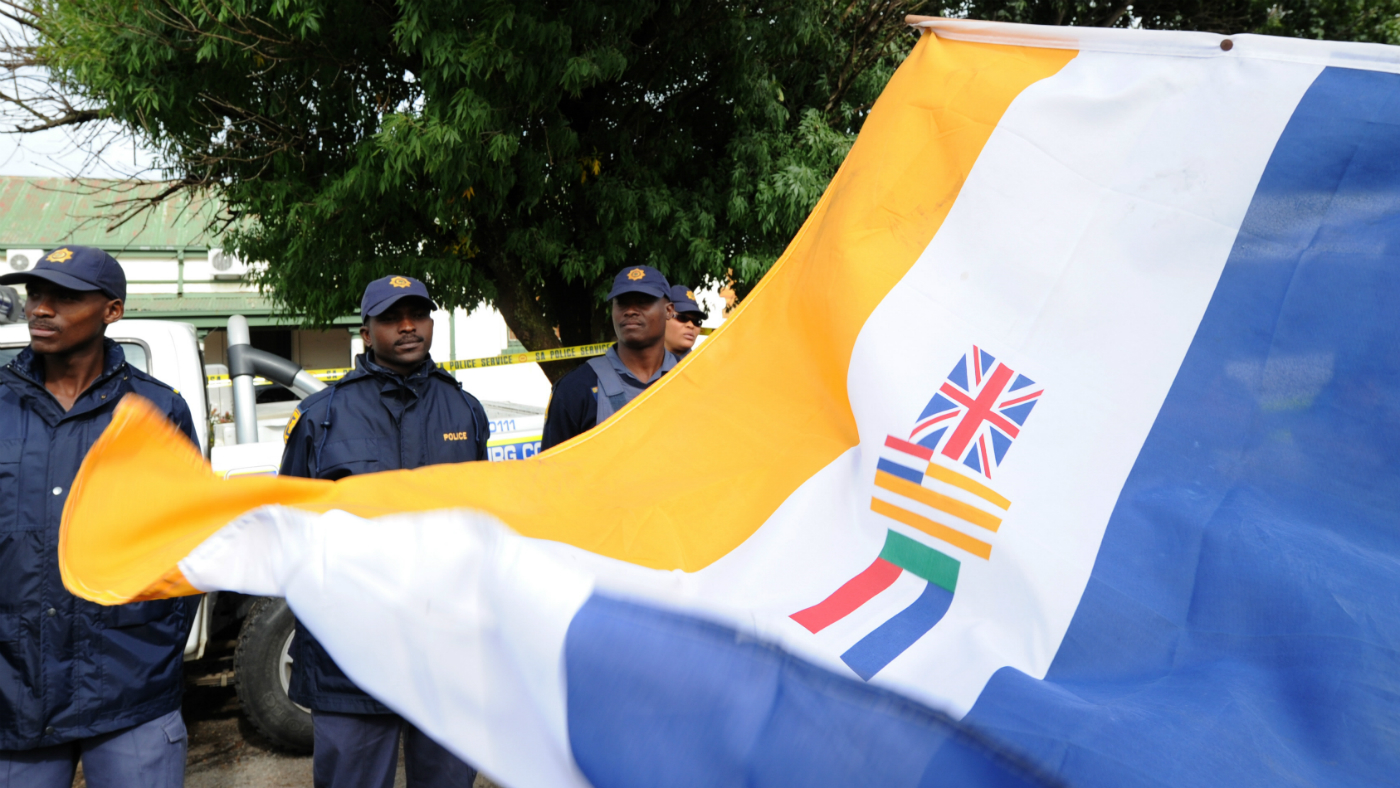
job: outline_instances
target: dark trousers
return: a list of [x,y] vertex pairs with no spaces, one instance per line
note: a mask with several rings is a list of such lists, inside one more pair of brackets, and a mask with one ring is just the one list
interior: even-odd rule
[[397,764],[400,731],[403,736],[407,788],[471,788],[475,780],[476,770],[397,715],[362,715],[313,712],[314,740],[313,773],[315,788],[392,788]]
[[82,762],[86,783],[91,788],[180,788],[183,784],[187,747],[186,729],[180,711],[176,710],[151,721],[115,732],[41,748],[19,751],[0,751],[0,788],[71,788],[78,763]]

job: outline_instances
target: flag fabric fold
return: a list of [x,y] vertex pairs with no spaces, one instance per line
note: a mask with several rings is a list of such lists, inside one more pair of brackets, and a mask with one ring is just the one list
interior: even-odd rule
[[[304,626],[328,636],[325,644],[351,679],[506,785],[588,786],[854,784],[945,785],[948,778],[1009,787],[1041,788],[1059,783],[1002,746],[907,698],[811,665],[762,640],[738,611],[701,618],[685,613],[688,590],[666,572],[624,568],[631,580],[618,584],[609,560],[517,535],[486,514],[454,511],[368,520],[338,511],[319,516],[282,506],[257,510],[222,529],[180,562],[183,573],[195,586],[286,597]],[[388,527],[396,536],[388,545],[375,537]]]
[[[1400,770],[1400,276],[1400,57],[1394,47],[1191,33],[1050,28],[939,19],[894,75],[829,189],[780,261],[719,333],[610,422],[555,450],[521,462],[435,467],[326,482],[284,479],[217,480],[138,402],[124,404],[72,487],[59,548],[65,584],[103,603],[217,589],[283,595],[358,682],[508,785],[718,785],[785,774],[917,786],[931,774],[968,775],[962,784],[1181,785],[1374,785]],[[649,459],[674,444],[695,447],[693,475]],[[375,529],[393,526],[418,539],[385,550]]]

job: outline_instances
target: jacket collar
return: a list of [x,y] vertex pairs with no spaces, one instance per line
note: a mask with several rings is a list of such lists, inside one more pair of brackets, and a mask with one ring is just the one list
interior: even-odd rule
[[430,356],[406,378],[380,365],[373,360],[371,351],[367,351],[356,357],[356,368],[341,379],[342,383],[365,377],[373,377],[384,383],[390,383],[411,388],[417,388],[430,377],[440,377],[456,385],[456,379],[437,366]]
[[[23,377],[37,385],[43,385],[43,365],[39,354],[34,353],[31,347],[25,347],[8,365]],[[103,370],[97,381],[104,380],[116,372],[125,362],[124,353],[114,340],[103,338],[104,358]]]
[[93,383],[78,397],[71,410],[64,412],[57,402],[44,386],[44,371],[42,359],[27,346],[13,360],[0,371],[6,381],[22,396],[29,397],[37,403],[46,403],[39,408],[47,420],[55,423],[65,418],[76,416],[120,399],[112,394],[121,383],[129,378],[128,368],[123,351],[112,339],[104,339],[104,370]]

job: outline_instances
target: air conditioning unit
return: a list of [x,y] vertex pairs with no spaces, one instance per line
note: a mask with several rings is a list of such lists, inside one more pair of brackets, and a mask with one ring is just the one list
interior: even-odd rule
[[6,264],[5,273],[20,272],[31,270],[41,259],[44,251],[40,249],[6,249]]
[[217,280],[235,280],[242,279],[247,273],[247,265],[233,253],[220,248],[209,248],[208,253],[208,261],[210,265],[213,278]]

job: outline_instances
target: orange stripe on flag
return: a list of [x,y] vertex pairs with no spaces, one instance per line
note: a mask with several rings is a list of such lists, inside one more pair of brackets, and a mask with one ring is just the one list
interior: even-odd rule
[[1005,510],[1012,504],[1008,499],[982,484],[955,471],[931,462],[925,472],[928,476],[971,493]]
[[990,557],[991,545],[947,526],[877,498],[872,498],[871,510],[914,528],[926,534],[985,559]]

